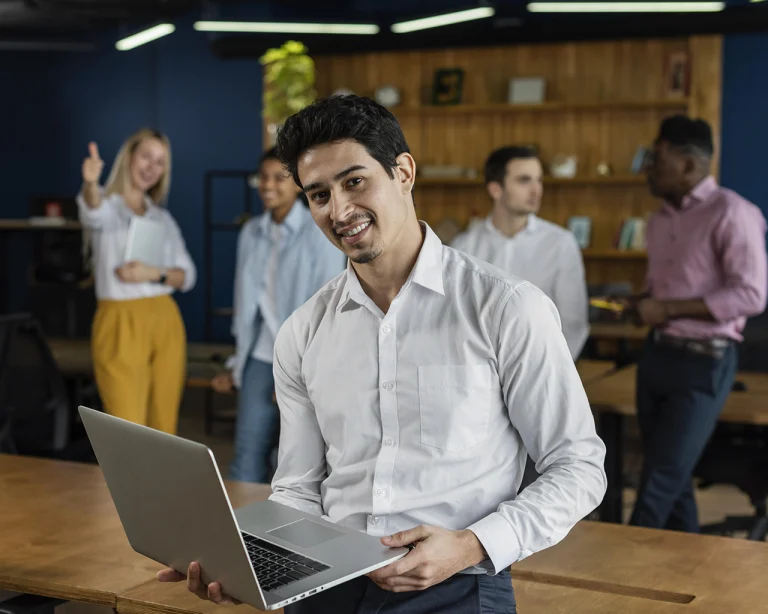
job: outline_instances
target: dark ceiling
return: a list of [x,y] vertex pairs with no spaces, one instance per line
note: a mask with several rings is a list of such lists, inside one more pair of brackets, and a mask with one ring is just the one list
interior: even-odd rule
[[[547,41],[682,35],[694,33],[768,31],[768,1],[751,4],[746,0],[727,0],[728,7],[721,13],[645,15],[552,15],[528,14],[525,0],[328,0],[321,2],[315,0],[0,0],[0,48],[9,41],[68,40],[88,42],[94,33],[112,28],[126,30],[161,20],[177,20],[183,16],[241,20],[375,22],[381,26],[381,33],[375,36],[302,35],[300,39],[309,46],[312,54],[345,53],[367,50],[400,49]],[[497,10],[494,18],[401,35],[390,34],[389,25],[396,21],[474,6],[491,3]],[[258,57],[268,48],[281,44],[290,35],[240,34],[208,34],[207,38],[214,54],[227,58]]]

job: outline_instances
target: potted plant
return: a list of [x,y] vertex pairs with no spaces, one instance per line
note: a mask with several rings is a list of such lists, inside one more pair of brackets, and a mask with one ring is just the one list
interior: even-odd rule
[[296,41],[287,41],[281,47],[270,49],[259,59],[264,68],[264,80],[265,86],[263,112],[263,116],[266,121],[271,144],[275,143],[278,129],[288,117],[312,103],[316,98],[317,94],[314,88],[315,80],[315,62],[308,56],[306,45]]

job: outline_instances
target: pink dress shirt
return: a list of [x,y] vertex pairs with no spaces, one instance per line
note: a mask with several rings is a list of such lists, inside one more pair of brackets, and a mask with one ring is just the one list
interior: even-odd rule
[[734,192],[719,186],[711,175],[700,182],[684,199],[679,210],[667,202],[650,218],[647,229],[648,266],[647,287],[653,297],[660,300],[703,299],[716,321],[675,319],[664,327],[664,332],[675,336],[694,339],[725,338],[741,341],[746,318],[760,313],[765,309],[768,280],[768,271],[765,239],[766,221],[759,208]]

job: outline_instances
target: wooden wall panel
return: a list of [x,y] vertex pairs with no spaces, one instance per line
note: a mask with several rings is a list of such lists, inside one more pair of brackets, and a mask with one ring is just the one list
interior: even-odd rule
[[[683,111],[711,122],[719,151],[722,68],[722,44],[720,36],[699,36],[689,38],[575,43],[359,54],[351,56],[324,56],[316,59],[318,92],[323,97],[342,87],[370,97],[380,85],[393,85],[401,91],[402,103],[391,110],[398,117],[418,167],[431,164],[459,165],[481,171],[484,160],[493,149],[507,144],[533,144],[539,148],[545,169],[557,153],[578,156],[578,181],[569,182],[547,181],[540,216],[564,226],[571,215],[589,215],[592,219],[592,245],[584,254],[590,283],[630,280],[639,290],[643,284],[645,261],[642,255],[621,253],[612,248],[623,219],[632,216],[644,216],[658,208],[642,178],[629,176],[631,163],[638,146],[650,144],[663,117]],[[473,216],[487,215],[491,205],[482,182],[437,182],[418,179],[414,196],[420,218],[433,225],[448,217],[464,227]],[[433,75],[438,68],[464,68],[463,104],[456,108],[431,107]],[[505,105],[510,78],[536,75],[546,79],[546,104],[530,108],[511,108]],[[665,82],[668,54],[685,50],[689,53],[691,68],[690,97],[678,101],[667,99]],[[611,165],[614,177],[606,182],[595,175],[600,161]]]

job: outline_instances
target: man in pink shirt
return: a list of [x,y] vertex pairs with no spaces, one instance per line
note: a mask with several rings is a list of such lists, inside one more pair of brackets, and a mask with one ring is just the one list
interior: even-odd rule
[[713,145],[711,129],[705,121],[676,115],[663,121],[646,170],[651,192],[665,202],[651,218],[647,230],[648,269],[646,293],[632,304],[641,322],[653,328],[638,364],[636,405],[645,458],[637,498],[630,524],[692,532],[700,530],[692,483],[692,473],[714,429],[736,375],[736,343],[740,342],[746,318],[760,313],[765,309],[768,278],[765,238],[766,221],[758,207],[728,189],[720,187],[710,173]]

